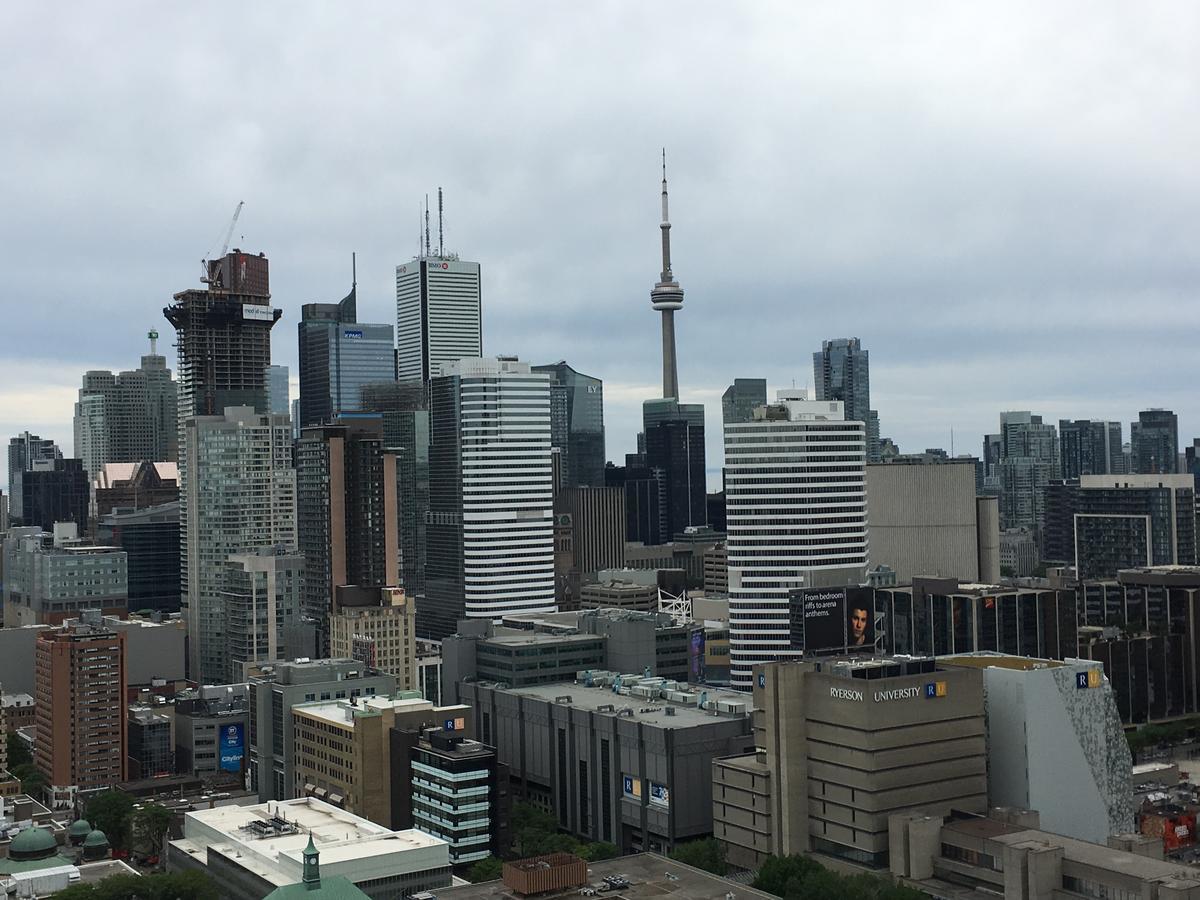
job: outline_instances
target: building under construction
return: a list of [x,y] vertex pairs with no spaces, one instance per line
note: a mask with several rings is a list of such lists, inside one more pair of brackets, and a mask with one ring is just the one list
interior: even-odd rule
[[172,304],[164,309],[164,315],[177,331],[179,396],[178,413],[181,422],[195,415],[221,415],[227,406],[251,406],[260,414],[267,413],[266,369],[270,364],[270,331],[282,312],[270,306],[268,261],[264,254],[253,255],[234,249],[219,259],[206,261],[206,289],[190,289],[174,295]]

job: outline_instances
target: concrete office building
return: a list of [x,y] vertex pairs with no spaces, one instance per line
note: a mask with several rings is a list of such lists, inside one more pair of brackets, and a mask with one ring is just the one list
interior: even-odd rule
[[616,580],[606,580],[582,586],[580,593],[580,606],[582,610],[595,609],[620,609],[647,612],[657,611],[659,591],[656,585]]
[[142,357],[140,366],[137,370],[119,372],[92,370],[84,374],[74,411],[74,452],[86,471],[94,477],[107,464],[113,462],[136,463],[145,460],[174,460],[177,456],[177,387],[167,366],[165,357],[157,354],[157,330],[148,332],[151,353]]
[[1022,578],[1034,576],[1038,566],[1040,556],[1035,533],[1030,528],[1019,528],[1007,529],[1000,533],[1000,571],[1003,576],[1009,578]]
[[570,487],[560,492],[555,501],[555,509],[570,516],[571,530],[570,578],[573,592],[578,597],[581,585],[591,581],[601,569],[620,568],[625,564],[626,526],[625,492],[620,487]]
[[1124,466],[1122,429],[1121,422],[1081,420],[1059,420],[1061,476],[1064,480],[1078,479],[1083,475],[1123,474]]
[[[0,708],[2,712],[3,728],[6,733],[12,733],[20,729],[36,725],[36,704],[34,698],[28,693],[10,693],[6,691],[0,697]],[[0,759],[0,768],[7,770],[8,765],[7,756],[7,747],[3,747],[3,755]]]
[[97,541],[103,545],[118,547],[126,553],[128,586],[127,605],[131,611],[174,612],[180,609],[180,566],[179,501],[135,510],[116,509],[103,516],[97,525]]
[[[587,839],[615,843],[624,853],[646,850],[668,852],[681,842],[713,833],[711,770],[714,758],[745,751],[753,745],[746,697],[725,691],[688,689],[660,679],[620,676],[609,672],[594,686],[557,684],[511,690],[480,682],[460,684],[461,699],[475,710],[481,741],[496,747],[498,760],[510,769],[514,791],[550,810],[561,828]],[[620,685],[614,693],[613,679],[620,677]]]
[[753,421],[725,425],[728,581],[730,602],[731,674],[733,686],[746,691],[751,686],[750,669],[755,664],[800,655],[802,648],[793,646],[789,614],[793,589],[863,583],[868,562],[867,505],[863,422],[845,420],[842,402],[806,400],[802,392],[784,391],[777,404],[757,409]]
[[330,655],[334,658],[353,658],[372,668],[394,676],[398,690],[407,691],[419,689],[419,679],[416,634],[416,601],[399,588],[362,588],[355,586],[343,586],[336,589],[333,610],[330,620]]
[[588,487],[603,488],[605,484],[605,436],[603,414],[603,384],[600,379],[577,372],[563,360],[553,364],[533,366],[532,371],[550,375],[551,445],[559,451],[561,474],[558,484],[561,489]]
[[1169,410],[1155,408],[1139,412],[1138,421],[1131,424],[1131,442],[1135,468],[1130,470],[1142,474],[1168,474],[1177,473],[1179,468],[1178,457],[1179,453],[1178,424],[1176,414]]
[[298,546],[305,557],[304,614],[318,625],[320,655],[326,654],[329,641],[329,619],[338,586],[351,585],[367,588],[396,587],[399,583],[398,490],[396,476],[396,455],[385,448],[380,415],[337,419],[333,424],[305,428],[297,447]]
[[935,896],[1003,896],[1012,900],[1058,900],[1065,897],[1146,898],[1153,900],[1192,900],[1200,896],[1200,879],[1177,862],[1162,860],[1160,839],[1157,856],[1151,848],[1154,838],[1135,834],[1112,839],[1106,845],[1087,842],[1040,830],[1036,810],[992,809],[988,816],[931,816],[920,813],[898,814],[891,819],[891,873],[899,882]]
[[737,378],[722,395],[722,413],[723,423],[752,421],[754,410],[767,404],[767,388],[766,379],[754,378]]
[[513,611],[553,611],[555,604],[549,377],[510,357],[493,360],[463,359],[445,364],[431,384],[430,511],[427,535],[426,593],[417,624],[424,637],[439,639],[453,633],[460,618],[494,618]]
[[998,533],[999,521],[979,518],[999,513],[994,503],[977,504],[975,461],[969,458],[933,462],[900,460],[866,466],[867,501],[869,510],[868,533],[872,564],[889,566],[902,582],[922,574],[952,576],[968,582],[995,581],[1001,576],[997,565],[983,571],[981,564],[999,560],[983,548],[987,536]]
[[412,690],[400,694],[298,703],[292,709],[294,757],[291,775],[293,797],[314,797],[391,829],[408,812],[394,809],[392,783],[397,778],[405,789],[413,785],[413,773],[406,764],[396,772],[392,771],[391,730],[395,727],[414,732],[435,725],[442,727],[447,719],[463,726],[454,730],[470,733],[470,709],[462,706],[436,707]]
[[941,658],[940,664],[982,669],[987,729],[989,806],[1037,810],[1046,829],[1062,835],[1104,844],[1110,837],[1134,831],[1130,753],[1111,687],[1098,664],[1078,660],[1052,661],[985,653]]
[[888,819],[896,813],[918,810],[941,815],[953,809],[980,813],[988,806],[982,674],[977,670],[939,667],[932,659],[878,658],[770,664],[755,668],[753,705],[756,710],[756,752],[713,761],[713,832],[732,864],[756,870],[767,856],[816,853],[875,869],[887,868],[889,859]]
[[[174,682],[185,679],[185,648],[186,632],[179,622],[157,623],[135,618],[126,619],[104,614],[101,619],[104,628],[124,633],[128,650],[127,675],[129,685],[149,685],[156,681]],[[34,694],[35,649],[39,635],[57,626],[32,625],[0,628],[0,682],[6,691]],[[62,624],[69,627],[82,622],[80,618],[68,618]]]
[[267,367],[266,375],[268,396],[267,401],[267,413],[273,415],[291,416],[291,403],[289,370],[287,366],[273,364]]
[[189,677],[202,683],[222,683],[241,679],[230,678],[225,605],[222,594],[229,556],[277,546],[296,548],[296,474],[292,467],[290,423],[286,417],[257,415],[251,407],[233,406],[222,415],[189,417],[184,427],[186,462],[180,469],[193,474],[185,479],[181,496],[181,599],[189,629]]
[[220,595],[225,617],[223,632],[226,645],[227,676],[222,683],[236,683],[245,679],[246,665],[298,657],[310,653],[315,643],[311,638],[313,629],[302,624],[301,594],[305,571],[305,557],[286,547],[276,546],[247,553],[231,554],[228,558]]
[[294,724],[292,710],[296,704],[390,694],[395,691],[395,677],[368,668],[358,661],[349,659],[303,659],[283,661],[264,667],[250,678],[250,715],[249,742],[251,786],[263,801],[289,799],[294,796]]
[[10,439],[7,450],[7,485],[9,497],[9,516],[18,524],[23,524],[22,491],[23,473],[30,468],[33,461],[63,459],[63,453],[51,439],[44,439],[27,431]]
[[464,680],[488,681],[518,688],[575,681],[577,673],[592,670],[644,673],[683,683],[700,681],[703,674],[704,628],[697,622],[678,623],[667,614],[604,609],[539,616],[506,616],[504,624],[461,622],[458,634],[446,638],[442,644],[442,697],[463,702],[460,687]]
[[194,688],[177,697],[174,706],[175,728],[175,752],[178,771],[209,780],[242,778],[247,767],[246,746],[249,729],[249,689],[246,683]]
[[[262,803],[250,806],[221,806],[184,813],[182,838],[168,842],[167,865],[169,871],[201,870],[220,882],[222,895],[230,900],[259,900],[266,897],[295,897],[293,893],[277,894],[278,889],[296,886],[307,896],[357,897],[344,886],[343,878],[373,900],[399,900],[450,885],[452,879],[447,843],[415,830],[394,832],[314,798],[301,798],[289,801]],[[321,873],[314,880],[307,847],[319,847]]]
[[127,779],[128,733],[125,699],[127,679],[125,634],[105,626],[98,614],[74,625],[45,630],[38,635],[35,651],[36,738],[34,744],[34,762],[46,778],[54,809],[70,808],[79,794],[106,789]]
[[481,295],[480,267],[478,263],[460,260],[455,253],[443,256],[439,253],[435,256],[428,253],[396,268],[397,339],[396,374],[397,379],[420,379],[427,382],[438,375],[442,365],[463,358],[478,358],[482,356]]
[[12,528],[0,542],[3,565],[4,627],[11,628],[32,625],[61,625],[66,619],[78,616],[83,610],[96,609],[104,614],[124,617],[127,613],[128,577],[126,552],[117,547],[92,545],[80,540],[75,523],[57,523],[51,535],[36,527]]
[[1054,482],[1045,488],[1044,559],[1073,566],[1077,577],[1083,580],[1113,578],[1122,569],[1152,565],[1193,565],[1197,562],[1196,535],[1196,490],[1192,474],[1123,474],[1119,475],[1084,475],[1076,482]]
[[6,532],[10,526],[9,507],[9,495],[3,491],[0,491],[0,533]]
[[21,484],[22,523],[28,526],[37,526],[50,532],[57,522],[74,522],[83,534],[89,526],[90,489],[88,474],[78,459],[33,460],[27,469],[17,475]]
[[313,303],[303,305],[298,326],[300,370],[300,427],[330,424],[339,416],[363,410],[362,387],[371,383],[393,381],[395,377],[395,357],[392,325],[357,323],[357,284],[340,303]]

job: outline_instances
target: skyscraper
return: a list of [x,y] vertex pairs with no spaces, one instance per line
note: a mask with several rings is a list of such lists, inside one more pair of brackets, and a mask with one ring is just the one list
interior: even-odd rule
[[559,449],[561,470],[560,489],[604,486],[605,440],[603,413],[603,384],[600,379],[577,372],[563,360],[557,363],[532,367],[532,371],[550,374],[552,447]]
[[868,562],[867,510],[865,476],[865,428],[863,422],[845,420],[843,402],[805,400],[802,392],[781,392],[779,401],[763,409],[750,421],[725,424],[728,583],[730,602],[730,662],[733,687],[749,690],[753,665],[801,655],[804,647],[792,643],[791,596],[793,590],[862,583]]
[[54,460],[63,458],[62,452],[52,440],[42,438],[27,431],[11,439],[8,446],[7,469],[7,482],[10,498],[9,514],[12,520],[19,522],[23,520],[22,497],[22,476],[34,460]]
[[1083,475],[1115,474],[1124,471],[1121,423],[1085,420],[1059,420],[1059,431],[1061,471],[1063,480],[1076,479]]
[[1136,473],[1144,474],[1169,474],[1178,472],[1178,427],[1176,414],[1172,411],[1154,408],[1139,412],[1139,420],[1131,424],[1131,436]]
[[267,369],[268,395],[268,414],[291,416],[291,402],[290,393],[289,370],[287,366],[271,364]]
[[304,615],[317,624],[320,655],[328,653],[328,624],[337,587],[349,584],[372,590],[398,586],[400,543],[398,534],[396,456],[385,448],[380,415],[343,417],[330,424],[304,428],[297,449],[297,500],[299,548],[306,558],[304,585]]
[[418,378],[427,381],[439,374],[440,364],[463,358],[479,358],[482,354],[481,285],[479,264],[460,260],[456,254],[444,254],[440,246],[438,255],[431,255],[427,246],[424,255],[396,268],[397,338],[396,377],[400,379]]
[[363,386],[363,409],[381,415],[384,448],[396,457],[399,534],[401,550],[401,583],[407,595],[414,600],[425,593],[427,514],[429,510],[429,467],[430,429],[426,382],[411,379],[406,381],[381,383]]
[[223,684],[229,673],[224,592],[230,556],[269,547],[296,548],[296,477],[291,462],[291,429],[288,417],[259,415],[250,407],[227,407],[224,415],[191,417],[186,421],[184,447],[187,471],[191,473],[181,497],[181,572],[182,604],[189,632],[189,677],[202,683]]
[[867,444],[867,461],[879,462],[879,433],[877,413],[870,408],[869,351],[862,348],[859,337],[823,341],[822,350],[813,354],[815,400],[839,400],[844,402],[846,420],[863,422],[866,426]]
[[88,527],[90,488],[88,475],[79,459],[35,459],[24,472],[20,473],[22,518],[23,524],[37,526],[46,531],[53,531],[55,523],[74,522],[82,534]]
[[754,408],[766,405],[767,401],[766,379],[754,378],[737,378],[726,390],[722,397],[723,423],[752,421]]
[[663,156],[663,169],[661,202],[662,206],[661,238],[662,244],[662,269],[659,280],[651,291],[652,308],[662,313],[663,382],[663,398],[679,399],[679,391],[674,322],[674,312],[682,308],[684,292],[673,276],[670,252],[670,224],[668,212],[668,196],[664,149]]
[[672,398],[644,401],[643,406],[645,464],[659,484],[659,516],[661,541],[669,541],[690,526],[707,524],[706,463],[704,413],[704,404],[681,404]]
[[1000,413],[1000,458],[997,468],[1000,490],[1000,523],[1002,529],[1022,528],[1040,529],[1044,520],[1044,489],[1047,484],[1060,478],[1059,444],[1055,426],[1042,423],[1042,417],[1026,411],[1010,411]]
[[395,361],[392,326],[357,323],[356,284],[340,303],[313,303],[302,306],[302,321],[298,324],[300,371],[300,427],[328,424],[340,415],[363,410],[362,387],[367,383],[395,381]]
[[224,632],[227,659],[228,683],[240,683],[244,678],[244,665],[308,656],[313,652],[313,625],[302,626],[301,595],[306,561],[304,555],[285,547],[264,547],[248,553],[230,555],[225,567],[222,600],[225,615]]
[[126,707],[127,674],[125,633],[105,626],[99,614],[86,613],[77,624],[39,632],[35,644],[35,684],[36,718],[35,763],[47,780],[56,808],[61,804],[68,807],[83,793],[107,789],[127,779],[128,737]]
[[553,492],[551,463],[549,375],[531,372],[529,365],[512,358],[495,359],[466,359],[443,364],[440,375],[431,381],[430,511],[427,538],[426,601],[418,606],[418,629],[426,636],[439,639],[455,632],[459,617],[495,618],[508,613],[555,610]]
[[178,413],[181,422],[195,415],[221,415],[226,407],[249,406],[262,415],[267,412],[267,371],[270,364],[270,331],[282,312],[270,306],[268,259],[262,254],[252,255],[235,249],[219,260],[206,261],[206,290],[191,289],[175,294],[171,305],[164,309],[164,315],[177,331],[179,400]]
[[74,428],[75,454],[91,478],[95,479],[105,464],[111,462],[174,461],[177,457],[176,385],[166,364],[166,357],[157,354],[158,331],[150,330],[150,353],[141,357],[139,369],[114,374],[108,371],[89,371],[84,374],[75,409]]

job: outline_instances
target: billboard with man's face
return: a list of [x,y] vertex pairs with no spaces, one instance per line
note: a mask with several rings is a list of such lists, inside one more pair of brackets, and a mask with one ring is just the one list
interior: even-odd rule
[[807,653],[826,653],[860,649],[868,652],[873,649],[875,640],[874,627],[873,592],[868,588],[848,587],[802,589],[793,592],[791,601],[792,635],[793,645]]

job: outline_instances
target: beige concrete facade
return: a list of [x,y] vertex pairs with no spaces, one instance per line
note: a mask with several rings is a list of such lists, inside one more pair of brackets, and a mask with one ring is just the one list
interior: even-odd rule
[[981,674],[970,669],[905,672],[914,662],[876,661],[779,663],[756,667],[754,674],[755,755],[714,761],[714,835],[724,843],[729,861],[753,869],[767,856],[816,852],[877,868],[887,867],[889,815],[916,810],[942,815],[952,809],[981,812],[987,804],[985,731]]
[[399,588],[386,587],[378,589],[376,605],[350,605],[343,600],[358,589],[340,587],[335,590],[335,600],[330,622],[330,651],[333,658],[356,658],[356,647],[369,658],[362,660],[374,668],[396,677],[398,691],[416,690],[419,686],[416,643],[416,603]]

